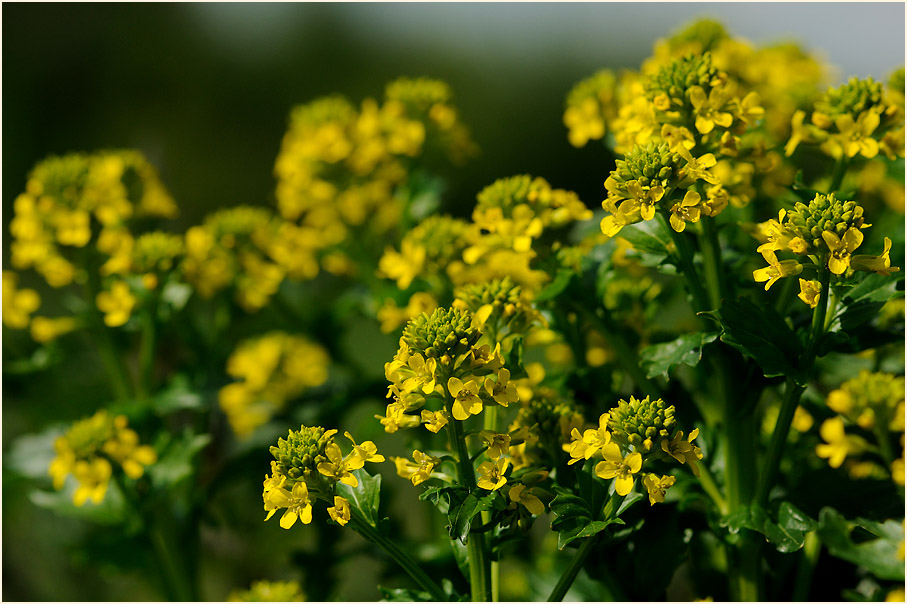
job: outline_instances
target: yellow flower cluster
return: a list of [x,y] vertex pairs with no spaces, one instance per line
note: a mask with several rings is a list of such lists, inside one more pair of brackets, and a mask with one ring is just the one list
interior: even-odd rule
[[[871,226],[864,221],[862,206],[853,201],[838,200],[833,193],[827,196],[818,194],[808,205],[798,202],[792,211],[780,210],[778,220],[771,219],[759,225],[760,237],[765,241],[757,249],[770,266],[755,270],[753,275],[756,282],[766,282],[766,291],[780,278],[801,274],[805,265],[794,259],[778,260],[776,252],[788,252],[810,258],[812,267],[826,267],[833,275],[844,275],[848,270],[869,271],[887,275],[900,269],[890,265],[891,240],[885,236],[883,253],[878,256],[852,254],[861,244],[864,237],[861,229]],[[818,303],[818,282],[801,279],[801,300],[813,307]]]
[[76,278],[77,269],[70,256],[73,250],[86,247],[93,239],[101,253],[112,254],[107,241],[118,238],[119,234],[126,230],[129,219],[142,216],[173,218],[177,212],[176,206],[160,181],[155,170],[140,153],[130,151],[113,151],[93,154],[71,154],[60,157],[51,157],[39,163],[30,174],[25,190],[14,202],[14,217],[10,224],[11,242],[11,264],[17,269],[35,268],[53,288],[66,286]]
[[252,583],[248,590],[234,590],[227,598],[227,602],[305,602],[305,596],[299,584],[294,581],[279,582],[275,581],[257,581]]
[[324,348],[302,337],[279,332],[273,332],[263,336],[240,343],[227,362],[227,373],[239,381],[224,386],[219,393],[219,405],[226,415],[235,434],[241,438],[249,436],[255,429],[269,421],[274,414],[283,409],[287,401],[300,395],[308,389],[322,385],[327,380],[330,359]]
[[405,307],[398,307],[392,298],[386,299],[384,304],[377,312],[377,317],[380,323],[380,328],[383,333],[390,333],[397,329],[411,319],[422,313],[429,314],[439,306],[437,299],[429,293],[423,292],[414,292]]
[[264,307],[278,288],[290,268],[277,260],[292,256],[291,250],[296,250],[300,255],[295,262],[302,262],[305,255],[300,248],[288,242],[289,230],[296,229],[291,224],[283,225],[265,208],[240,206],[218,211],[206,217],[202,225],[189,228],[185,236],[185,257],[181,266],[186,278],[203,297],[210,297],[224,288],[234,287],[236,302],[250,313]]
[[545,321],[541,314],[535,309],[521,287],[515,284],[508,276],[502,279],[495,279],[487,283],[466,285],[459,288],[455,291],[454,307],[465,309],[472,313],[475,326],[487,336],[490,344],[501,344],[504,351],[509,350],[513,338],[526,334],[533,325],[544,325]]
[[[566,249],[557,233],[573,226],[576,222],[590,219],[593,214],[573,192],[560,189],[553,189],[544,179],[523,175],[498,180],[481,191],[477,197],[477,204],[473,212],[469,236],[469,246],[462,252],[466,267],[456,284],[477,283],[509,277],[531,298],[550,279],[549,274],[539,267],[539,263]],[[546,245],[538,245],[543,239]]]
[[130,478],[137,479],[143,475],[145,467],[157,462],[157,454],[151,446],[140,445],[137,433],[129,428],[126,416],[112,416],[105,410],[100,410],[91,417],[77,422],[62,436],[58,437],[54,443],[56,454],[47,471],[53,479],[54,487],[58,490],[63,488],[66,478],[71,474],[77,479],[78,486],[73,495],[74,504],[81,507],[89,499],[97,504],[102,502],[106,494],[114,468],[120,468]]
[[563,118],[564,125],[568,127],[568,141],[575,147],[583,147],[591,140],[599,140],[605,137],[606,127],[616,116],[616,101],[614,97],[617,84],[617,77],[612,70],[601,70],[592,76],[579,82],[570,92],[566,101],[567,106]]
[[290,430],[286,439],[280,438],[277,445],[269,448],[274,459],[271,463],[271,475],[266,475],[263,485],[263,498],[267,521],[279,510],[286,510],[280,520],[281,528],[290,529],[299,519],[304,525],[312,522],[312,501],[322,500],[332,505],[327,510],[331,519],[342,527],[352,520],[352,511],[348,500],[334,494],[335,485],[339,482],[355,489],[359,484],[357,477],[351,473],[362,468],[366,462],[382,462],[386,459],[377,452],[376,444],[367,440],[358,445],[348,431],[343,434],[352,444],[352,449],[345,457],[334,438],[337,430],[326,430],[322,427],[307,427],[303,425],[298,431]]
[[695,475],[699,475],[698,460],[702,459],[702,451],[692,442],[698,436],[698,429],[694,429],[685,440],[676,425],[673,406],[666,406],[661,399],[651,400],[649,396],[641,400],[630,397],[630,401],[620,400],[618,406],[600,416],[598,428],[591,428],[584,431],[574,428],[571,433],[571,441],[563,446],[570,454],[570,464],[582,462],[595,458],[603,458],[595,466],[595,474],[604,480],[614,479],[616,492],[620,495],[627,495],[633,488],[637,475],[642,475],[651,505],[664,501],[666,491],[675,483],[676,477],[648,472],[640,474],[645,466],[655,461],[675,461],[689,466]]
[[305,232],[305,242],[312,252],[324,252],[321,266],[333,272],[350,271],[350,259],[336,245],[368,233],[381,237],[395,228],[406,209],[404,189],[413,163],[434,148],[456,160],[472,153],[473,145],[452,104],[452,93],[444,82],[425,79],[401,79],[388,84],[383,105],[371,98],[365,99],[358,111],[348,100],[338,96],[324,98],[294,109],[275,165],[277,205],[282,216]]
[[[430,315],[422,314],[411,320],[404,330],[398,351],[393,360],[385,365],[385,374],[390,383],[388,397],[394,400],[387,407],[385,416],[377,416],[387,432],[394,432],[401,428],[412,428],[424,423],[428,430],[437,433],[453,418],[459,422],[481,413],[485,404],[497,404],[505,407],[518,399],[498,345],[493,349],[487,344],[481,346],[477,344],[483,334],[474,324],[472,315],[468,311],[456,308],[438,308]],[[428,409],[429,404],[438,405],[439,409]]]
[[[847,458],[855,458],[872,448],[866,440],[858,435],[846,433],[845,427],[852,425],[874,434],[883,458],[890,464],[891,478],[899,484],[904,485],[904,459],[903,450],[905,426],[904,377],[885,373],[873,373],[863,369],[857,377],[843,383],[841,387],[828,393],[827,406],[838,415],[824,421],[820,428],[820,435],[825,442],[816,447],[817,456],[828,459],[829,466],[839,468]],[[885,471],[871,461],[848,459],[848,470],[854,478],[876,475],[885,475]],[[889,442],[891,432],[899,433],[902,451],[900,458],[895,459]]]
[[515,470],[539,466],[551,468],[562,466],[564,461],[561,444],[568,440],[574,429],[582,428],[585,424],[585,419],[580,409],[573,401],[551,388],[538,384],[543,378],[543,371],[540,366],[536,369],[530,368],[529,378],[517,382],[517,391],[520,397],[521,407],[509,430],[512,435],[520,435],[520,439],[514,438],[511,444],[510,453]]
[[26,329],[32,320],[31,315],[40,308],[41,300],[39,295],[34,289],[18,289],[18,273],[5,269],[2,273],[2,321],[5,326],[11,329]]
[[444,291],[446,282],[458,282],[464,269],[462,254],[467,245],[467,233],[469,226],[467,222],[447,216],[432,216],[422,221],[405,235],[401,242],[399,252],[391,247],[386,248],[379,262],[379,275],[396,281],[397,287],[402,290],[407,290],[416,278],[423,280],[431,291],[438,293]]
[[883,90],[883,85],[870,78],[864,79],[852,78],[846,83],[838,87],[832,87],[813,104],[809,123],[805,123],[807,113],[800,109],[793,114],[791,136],[785,147],[785,154],[791,156],[800,143],[818,144],[823,152],[836,159],[845,158],[849,159],[859,155],[869,159],[876,157],[881,150],[891,160],[904,157],[904,111],[903,72],[900,73],[900,89]]

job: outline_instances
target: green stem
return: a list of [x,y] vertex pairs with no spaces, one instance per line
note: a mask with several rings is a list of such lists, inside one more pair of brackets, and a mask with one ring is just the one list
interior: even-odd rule
[[[484,533],[473,533],[468,536],[467,549],[470,579],[471,597],[473,602],[486,602],[491,600],[490,565],[486,551]],[[448,425],[450,429],[449,433],[452,447],[456,447],[458,459],[457,467],[459,482],[471,492],[475,492],[477,488],[475,470],[471,462],[463,433],[461,421],[452,418]]]
[[717,486],[713,477],[708,469],[703,465],[698,466],[700,473],[699,480],[704,492],[713,500],[722,516],[729,514],[728,505]]
[[704,269],[710,302],[713,308],[719,308],[721,301],[726,295],[727,286],[722,268],[720,243],[718,239],[716,227],[713,218],[705,217],[699,222],[702,226],[702,234],[700,238],[700,245],[702,252]]
[[638,354],[635,348],[628,343],[620,327],[610,316],[606,310],[602,313],[594,312],[579,304],[573,302],[571,305],[575,311],[582,313],[589,321],[596,325],[597,329],[605,338],[616,353],[616,358],[621,367],[630,377],[638,389],[654,396],[661,396],[661,390],[659,386],[648,378],[641,368]]
[[[778,418],[771,438],[768,455],[765,459],[757,490],[756,503],[762,507],[766,504],[772,487],[776,479],[787,438],[795,411],[805,387],[798,385],[792,378],[788,377],[785,384],[785,392]],[[819,340],[824,335],[830,278],[830,271],[821,267],[818,274],[821,287],[819,302],[814,310],[810,336],[806,350],[801,359],[800,368],[804,376],[808,376],[815,360]]]
[[890,468],[892,463],[895,459],[890,440],[888,430],[888,422],[887,418],[876,417],[873,431],[877,440],[879,448],[879,452],[885,462],[887,467]]
[[434,601],[445,601],[449,598],[433,579],[413,560],[404,552],[389,538],[361,517],[357,511],[353,511],[351,515],[350,526],[368,540],[379,546],[398,563],[423,590],[429,593]]
[[599,535],[594,535],[583,540],[582,544],[574,555],[565,571],[561,576],[548,598],[547,602],[558,602],[562,601],[567,592],[574,582],[586,559],[591,552],[598,540]]
[[[498,560],[490,560],[490,567],[491,595],[491,602],[499,602],[499,594],[500,564]],[[483,421],[484,429],[497,433],[497,428],[498,406],[495,404],[485,408],[483,415]],[[490,511],[483,511],[481,514],[482,524],[486,525],[492,520],[492,515]]]
[[836,162],[832,176],[832,180],[829,189],[829,193],[835,193],[840,187],[848,168],[849,160],[844,154]]
[[132,397],[132,380],[125,364],[123,355],[118,353],[110,331],[104,323],[100,312],[96,307],[95,302],[99,287],[97,276],[93,274],[84,285],[84,293],[89,310],[91,329],[97,349],[108,376],[116,400],[121,403],[129,401]]
[[659,214],[663,226],[673,240],[676,250],[675,255],[681,264],[680,268],[684,275],[686,282],[694,301],[694,310],[697,312],[710,310],[709,305],[709,299],[703,287],[693,261],[693,252],[686,237],[681,233],[676,232],[669,224],[669,216],[667,210],[662,210]]
[[821,549],[821,543],[816,532],[812,531],[806,535],[803,550],[803,554],[795,578],[795,582],[792,594],[792,601],[797,602],[804,602],[809,601],[809,593],[813,575]]
[[142,330],[139,353],[139,376],[137,393],[140,398],[147,398],[152,391],[152,385],[155,359],[156,337],[156,318],[158,297],[154,295],[150,301],[149,308],[144,309],[142,313]]

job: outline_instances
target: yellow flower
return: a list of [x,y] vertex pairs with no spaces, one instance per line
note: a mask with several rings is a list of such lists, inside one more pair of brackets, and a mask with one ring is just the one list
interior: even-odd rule
[[293,485],[291,493],[282,487],[274,488],[263,494],[265,501],[265,508],[268,512],[265,522],[271,518],[278,509],[286,508],[287,510],[280,519],[280,526],[285,529],[290,529],[296,522],[298,518],[304,524],[310,524],[312,520],[312,507],[307,486],[303,480],[299,480]]
[[761,100],[757,92],[751,91],[742,99],[738,99],[736,103],[738,114],[741,120],[748,124],[753,124],[764,116],[765,111],[761,104]]
[[581,104],[567,108],[563,116],[564,125],[569,129],[568,138],[571,145],[578,148],[582,147],[590,140],[602,139],[605,132],[605,124],[600,112],[599,105],[594,98],[590,97],[583,100]]
[[358,445],[351,434],[346,430],[343,435],[353,443],[353,451],[351,455],[355,454],[364,462],[380,463],[386,460],[383,455],[377,453],[377,448],[373,441],[365,441]]
[[106,459],[99,457],[95,457],[89,461],[81,460],[76,462],[71,470],[79,484],[73,496],[73,503],[80,508],[90,498],[95,505],[101,503],[104,499],[112,472],[111,464]]
[[831,254],[828,260],[828,268],[834,274],[839,275],[844,273],[850,265],[852,251],[853,252],[859,247],[863,240],[863,234],[858,228],[849,227],[840,239],[836,233],[829,231],[822,231],[822,237],[829,249]]
[[346,525],[351,519],[351,511],[349,503],[345,498],[338,496],[334,496],[334,506],[327,509],[328,513],[332,520],[333,520],[342,526]]
[[484,384],[484,388],[493,399],[502,406],[507,407],[510,403],[517,402],[519,398],[516,387],[510,380],[510,370],[503,368],[498,371],[497,381],[493,381],[490,377],[486,377]]
[[478,395],[479,387],[476,382],[470,381],[464,384],[459,378],[451,377],[448,382],[448,390],[450,394],[454,399],[452,406],[452,414],[455,419],[462,421],[473,415],[480,413],[483,409],[483,405],[481,400]]
[[497,459],[503,456],[509,450],[511,439],[511,435],[504,433],[498,433],[488,430],[483,430],[479,432],[480,438],[487,444],[487,455],[492,459]]
[[479,476],[477,482],[477,486],[483,489],[493,491],[502,487],[508,481],[504,475],[509,465],[509,461],[506,458],[502,457],[493,462],[489,461],[481,463],[477,469]]
[[318,464],[317,469],[320,474],[338,479],[342,483],[354,488],[358,486],[358,479],[350,473],[350,471],[362,468],[365,460],[356,452],[351,453],[347,458],[343,458],[340,448],[336,443],[331,442],[325,448],[325,454],[329,460]]
[[424,268],[427,252],[425,247],[408,239],[404,239],[401,244],[401,251],[397,252],[392,248],[387,248],[379,262],[379,272],[384,276],[396,280],[397,287],[402,290],[407,289],[415,278],[421,274]]
[[687,91],[694,110],[695,118],[695,127],[701,134],[706,134],[712,131],[716,125],[727,128],[733,124],[733,116],[729,113],[720,110],[726,105],[727,95],[723,87],[717,86],[712,88],[707,98],[703,88],[699,86],[693,86]]
[[18,275],[12,271],[2,271],[2,323],[12,329],[23,329],[29,325],[30,315],[40,307],[40,298],[37,292],[31,289],[17,289]]
[[638,473],[642,466],[642,455],[637,452],[630,453],[625,459],[621,454],[619,447],[616,443],[611,442],[603,447],[602,452],[605,460],[597,464],[595,468],[596,475],[605,480],[615,478],[615,489],[618,495],[625,496],[632,490],[634,481],[633,474]]
[[437,367],[437,363],[436,359],[431,358],[426,361],[422,355],[417,352],[410,356],[407,362],[408,367],[412,370],[413,375],[405,380],[403,384],[404,391],[411,391],[419,389],[425,394],[430,394],[434,389],[436,384],[435,379],[435,374]]
[[790,138],[784,148],[785,156],[790,157],[797,146],[807,138],[807,131],[804,125],[805,111],[798,110],[794,112],[791,122],[792,130]]
[[449,420],[449,415],[445,410],[441,410],[434,412],[423,409],[421,412],[421,418],[422,422],[428,430],[434,433],[438,433],[442,428],[448,424]]
[[674,126],[670,124],[663,124],[661,130],[661,138],[668,144],[671,151],[680,155],[689,162],[693,159],[690,150],[695,147],[695,140],[692,134],[687,128]]
[[764,268],[755,270],[753,274],[755,282],[767,282],[765,288],[766,292],[780,278],[799,274],[803,271],[803,266],[795,260],[790,260],[778,261],[775,252],[771,249],[763,249],[761,252],[764,258],[770,265]]
[[389,433],[393,433],[402,428],[411,428],[419,425],[421,422],[418,416],[409,415],[405,413],[405,406],[401,403],[396,401],[386,406],[386,416],[375,415],[375,416],[385,428],[385,432]]
[[687,191],[682,201],[676,203],[672,206],[669,221],[672,228],[677,232],[682,232],[685,228],[686,222],[690,222],[695,223],[699,221],[701,213],[701,208],[700,204],[701,198],[698,193],[691,191]]
[[879,150],[878,142],[872,138],[872,134],[880,123],[880,117],[875,111],[869,110],[861,113],[855,121],[851,115],[847,114],[839,115],[834,121],[840,134],[836,138],[840,143],[844,153],[848,158],[852,158],[859,153],[867,158],[873,158],[878,154]]
[[627,183],[627,187],[628,193],[633,196],[631,201],[635,201],[638,205],[639,213],[643,220],[651,220],[654,218],[658,201],[663,197],[665,192],[663,187],[656,185],[644,190],[638,181],[634,180]]
[[814,280],[806,280],[800,277],[799,281],[800,287],[800,292],[798,296],[803,302],[813,308],[814,308],[818,305],[821,295],[821,282]]
[[404,458],[396,457],[392,459],[396,467],[397,474],[404,478],[409,478],[414,486],[426,481],[430,478],[433,470],[442,460],[414,449],[413,455],[414,463]]
[[538,497],[531,493],[532,489],[523,484],[515,484],[510,489],[508,496],[511,501],[515,503],[521,504],[531,513],[535,515],[542,515],[545,511],[545,506]]
[[846,435],[844,421],[840,415],[824,421],[820,428],[820,434],[827,444],[820,444],[816,446],[816,454],[820,457],[828,459],[829,466],[833,468],[840,467],[847,455],[861,452],[865,447],[864,441],[856,436]]
[[96,298],[96,304],[98,309],[105,313],[104,321],[107,326],[112,327],[120,326],[124,324],[128,321],[133,308],[137,302],[136,298],[130,291],[129,287],[125,281],[115,281],[111,287],[110,291],[103,291],[98,294]]
[[610,419],[610,414],[604,413],[599,416],[599,429],[588,429],[584,431],[582,438],[585,447],[582,452],[583,458],[589,459],[611,442],[611,435],[608,429],[608,423]]
[[890,273],[899,271],[899,267],[891,267],[889,255],[892,243],[888,237],[884,237],[884,245],[883,252],[880,256],[864,255],[854,255],[851,259],[851,266],[854,270],[867,271],[872,271],[882,275],[890,275]]
[[662,476],[659,478],[656,474],[649,473],[644,476],[643,483],[647,490],[651,506],[656,503],[664,502],[666,492],[676,481],[675,476]]
[[683,440],[683,432],[679,430],[671,440],[663,439],[661,442],[662,450],[682,464],[688,464],[694,475],[698,477],[700,473],[698,466],[696,462],[702,458],[702,454],[700,448],[691,443],[698,435],[700,429],[697,428],[691,431],[687,440]]
[[718,178],[707,170],[717,164],[717,160],[712,153],[707,153],[700,157],[687,160],[687,164],[681,171],[685,180],[692,182],[700,179],[705,181],[712,185],[719,184]]

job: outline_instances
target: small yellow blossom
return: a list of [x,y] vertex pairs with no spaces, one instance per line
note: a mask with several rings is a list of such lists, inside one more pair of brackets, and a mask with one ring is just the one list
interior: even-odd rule
[[433,470],[442,461],[438,458],[414,449],[413,454],[414,463],[407,459],[398,457],[392,459],[396,467],[397,474],[401,477],[410,479],[413,485],[416,486],[429,479]]
[[682,201],[677,202],[672,206],[669,221],[672,228],[677,232],[683,232],[687,222],[695,223],[699,221],[701,213],[701,208],[700,204],[701,198],[698,193],[691,191],[687,191]]
[[863,240],[863,234],[858,228],[850,227],[845,232],[843,236],[839,238],[836,233],[829,231],[822,231],[822,237],[829,249],[831,254],[828,260],[828,268],[834,274],[839,275],[844,273],[850,265],[852,252],[858,248]]
[[377,448],[373,441],[365,441],[358,445],[352,435],[346,430],[343,435],[352,442],[353,448],[351,455],[356,455],[364,462],[380,463],[386,460],[383,455],[377,453]]
[[798,297],[800,299],[811,308],[815,308],[818,304],[821,296],[821,282],[814,280],[807,280],[799,278],[800,290]]
[[884,237],[884,243],[883,252],[880,256],[864,255],[855,255],[851,257],[851,267],[855,270],[875,272],[882,275],[889,275],[893,272],[900,271],[899,267],[891,267],[890,256],[889,256],[892,243],[890,238]]
[[2,271],[2,323],[12,329],[24,329],[29,325],[30,315],[40,307],[40,298],[37,292],[31,289],[17,289],[18,275],[13,271]]
[[477,469],[479,476],[477,482],[477,486],[483,489],[493,491],[502,487],[508,481],[504,475],[510,463],[506,458],[502,457],[494,461],[488,461],[481,463]]
[[861,452],[865,447],[862,440],[858,437],[845,434],[844,418],[837,416],[824,421],[820,428],[820,434],[827,444],[820,444],[816,446],[816,454],[820,457],[828,459],[829,466],[833,468],[840,467],[847,455]]
[[676,481],[676,477],[672,476],[661,476],[660,478],[655,474],[649,473],[643,478],[643,483],[647,490],[651,506],[657,503],[664,502],[666,492]]
[[449,423],[449,414],[444,410],[435,411],[435,412],[423,409],[421,412],[421,421],[430,432],[437,433]]
[[327,509],[330,518],[342,526],[346,525],[351,520],[351,510],[348,500],[340,496],[334,496],[334,506]]
[[515,484],[510,489],[508,496],[511,501],[515,503],[521,504],[531,513],[535,515],[542,515],[545,511],[545,507],[541,500],[536,495],[532,494],[532,489],[523,484]]
[[419,425],[421,422],[418,416],[409,415],[405,413],[406,407],[401,403],[396,401],[386,406],[386,416],[375,415],[380,422],[384,427],[386,433],[393,433],[402,428],[411,428]]
[[721,86],[717,86],[712,89],[707,97],[702,87],[693,85],[688,91],[689,98],[694,110],[696,128],[701,134],[706,134],[712,131],[716,125],[728,129],[733,123],[733,117],[731,113],[722,110],[727,100],[727,92]]
[[850,114],[842,114],[835,119],[835,124],[840,134],[832,140],[838,140],[846,157],[851,158],[858,154],[871,159],[879,153],[879,143],[871,136],[880,123],[880,117],[875,111],[869,110],[861,113],[855,121]]
[[484,380],[484,387],[487,392],[493,399],[496,402],[502,406],[507,407],[510,403],[517,402],[519,398],[516,387],[510,380],[510,370],[503,368],[498,371],[497,381],[493,381],[489,376]]
[[781,278],[799,274],[803,271],[803,266],[795,260],[789,260],[779,261],[776,256],[775,252],[771,249],[762,249],[761,253],[763,257],[770,265],[764,268],[755,270],[753,274],[755,282],[766,282],[765,289],[767,292],[771,286]]
[[342,483],[354,488],[358,486],[358,479],[350,471],[362,468],[365,460],[356,452],[352,453],[344,459],[340,449],[336,443],[330,442],[325,449],[325,455],[328,457],[329,461],[319,463],[317,469],[320,474],[338,479]]
[[293,485],[292,490],[288,492],[284,487],[273,488],[263,494],[265,502],[265,510],[268,511],[265,521],[269,520],[277,510],[287,508],[280,520],[280,526],[288,531],[299,519],[304,524],[310,524],[312,520],[312,507],[307,486],[304,480],[299,480]]
[[595,468],[596,475],[605,480],[615,478],[615,489],[618,495],[625,496],[632,490],[634,481],[634,474],[638,473],[642,466],[642,455],[637,452],[630,453],[625,459],[621,454],[619,446],[612,442],[604,446],[602,450],[604,461],[598,463]]
[[452,414],[454,418],[461,421],[466,419],[471,416],[482,412],[483,408],[482,402],[479,396],[479,385],[474,381],[470,381],[464,384],[459,378],[455,377],[449,378],[447,387],[450,394],[454,399],[452,406]]
[[111,327],[115,327],[123,325],[128,321],[132,311],[137,302],[137,298],[131,293],[129,287],[125,281],[115,281],[111,287],[110,291],[104,291],[99,293],[96,298],[96,304],[98,309],[105,313],[104,321],[107,326]]
[[487,455],[492,459],[497,459],[506,454],[510,447],[511,439],[511,435],[504,433],[498,433],[487,430],[483,430],[479,432],[479,437],[487,444]]
[[694,475],[698,477],[700,473],[697,463],[698,460],[702,459],[702,454],[700,448],[691,442],[698,436],[699,429],[697,428],[691,431],[686,441],[683,440],[683,432],[679,430],[671,440],[663,439],[661,443],[662,450],[682,464],[688,464]]

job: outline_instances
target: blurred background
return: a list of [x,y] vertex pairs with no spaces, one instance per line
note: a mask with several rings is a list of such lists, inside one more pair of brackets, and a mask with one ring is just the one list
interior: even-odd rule
[[[901,3],[810,3],[356,4],[3,4],[2,217],[5,238],[14,198],[22,191],[29,169],[46,155],[111,148],[138,148],[153,162],[182,210],[175,231],[199,223],[212,209],[242,204],[271,205],[274,199],[272,170],[291,106],[331,93],[341,93],[357,104],[364,96],[382,97],[384,85],[398,76],[442,78],[453,87],[461,114],[482,151],[450,184],[445,210],[464,217],[470,212],[478,191],[498,178],[523,173],[544,177],[555,187],[573,189],[592,207],[603,198],[608,166],[598,146],[578,150],[569,145],[561,118],[566,94],[573,84],[603,67],[637,68],[657,40],[698,17],[710,16],[723,22],[731,34],[758,43],[795,40],[836,68],[833,84],[852,75],[882,79],[904,62],[905,6]],[[82,529],[77,521],[57,517],[28,503],[23,482],[3,478],[3,598],[7,600],[80,600],[106,595],[112,599],[144,599],[156,597],[101,566],[80,566],[79,559],[94,560],[88,551],[64,551],[64,544],[78,542]],[[74,419],[92,411],[98,404],[79,383],[58,377],[38,388],[19,381],[3,383],[3,454],[13,439],[44,427],[48,418]],[[335,594],[350,599],[375,597],[373,584]],[[217,544],[228,559],[238,545],[227,541]],[[206,596],[220,600],[227,592],[210,589]],[[8,266],[9,245],[2,246],[3,266]],[[268,533],[281,542],[288,537],[275,530]]]

